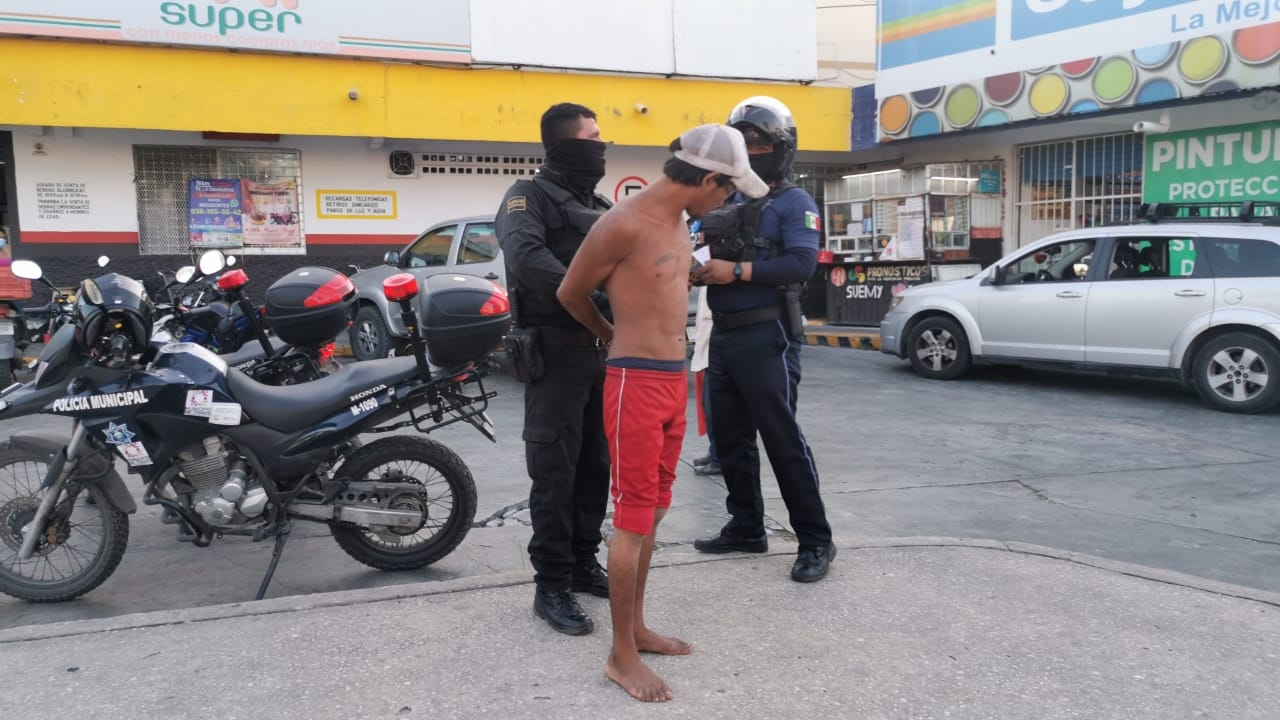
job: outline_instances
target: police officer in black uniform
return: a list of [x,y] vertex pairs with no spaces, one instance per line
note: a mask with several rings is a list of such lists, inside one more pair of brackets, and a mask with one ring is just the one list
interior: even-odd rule
[[[529,502],[533,533],[528,549],[536,580],[534,612],[558,632],[574,635],[590,634],[594,625],[570,591],[608,597],[608,576],[596,559],[608,499],[610,462],[603,425],[603,385],[607,352],[594,335],[570,316],[556,298],[556,292],[587,232],[611,204],[593,191],[605,172],[604,150],[594,111],[581,105],[565,103],[550,107],[541,119],[541,134],[547,161],[532,180],[520,179],[508,190],[496,215],[497,232],[503,252],[517,326],[535,329],[545,375],[526,384],[524,432],[527,470],[532,481]],[[603,311],[608,307],[602,292],[595,299]]]
[[790,576],[797,582],[812,582],[824,578],[836,553],[820,492],[815,461],[796,419],[797,390],[801,375],[799,357],[803,334],[798,291],[816,267],[820,228],[817,204],[807,192],[788,181],[797,146],[797,132],[789,109],[772,97],[752,97],[737,105],[726,123],[740,130],[746,138],[753,171],[772,186],[768,197],[751,201],[737,194],[724,209],[703,217],[701,230],[714,258],[697,271],[697,277],[706,283],[713,324],[708,373],[716,446],[728,492],[726,506],[731,518],[716,536],[695,541],[695,548],[703,553],[767,552],[757,432],[762,440],[779,485],[800,548]]

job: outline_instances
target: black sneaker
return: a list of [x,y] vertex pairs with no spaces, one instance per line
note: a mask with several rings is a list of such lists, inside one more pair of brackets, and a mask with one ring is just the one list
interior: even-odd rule
[[717,463],[709,463],[704,465],[696,467],[694,471],[697,476],[717,476],[722,475],[722,467]]
[[767,552],[768,548],[767,536],[763,533],[755,537],[745,537],[728,534],[722,530],[718,535],[708,538],[697,539],[694,543],[695,551],[711,554],[721,554],[734,552],[755,553],[762,553]]
[[695,468],[710,464],[711,460],[710,455],[705,455],[692,461],[692,464]]
[[536,590],[533,606],[535,614],[546,621],[555,631],[570,635],[585,635],[591,633],[594,628],[593,622],[577,602],[572,593],[566,588],[556,590]]
[[825,577],[829,571],[830,565],[836,556],[837,550],[833,543],[829,543],[825,546],[801,546],[791,572],[791,577],[794,581],[805,583],[815,582]]
[[600,598],[609,598],[609,587],[607,571],[598,562],[593,559],[589,565],[583,565],[575,568],[572,581],[572,590],[576,593],[587,593]]

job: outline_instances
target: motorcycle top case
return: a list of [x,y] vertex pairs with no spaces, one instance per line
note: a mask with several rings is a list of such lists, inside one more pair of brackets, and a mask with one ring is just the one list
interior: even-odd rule
[[510,327],[510,305],[505,291],[491,281],[476,276],[457,274],[440,274],[426,278],[420,313],[422,332],[430,362],[437,367],[450,367],[482,359],[495,349]]
[[356,290],[348,277],[330,268],[311,266],[299,268],[280,278],[267,289],[265,303],[268,324],[276,335],[292,346],[316,347],[329,343],[349,325],[349,309],[355,300]]

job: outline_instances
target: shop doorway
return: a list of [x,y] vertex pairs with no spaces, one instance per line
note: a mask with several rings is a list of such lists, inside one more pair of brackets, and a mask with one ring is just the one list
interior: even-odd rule
[[0,135],[0,228],[4,228],[6,232],[6,247],[18,233],[16,189],[12,132],[2,131]]

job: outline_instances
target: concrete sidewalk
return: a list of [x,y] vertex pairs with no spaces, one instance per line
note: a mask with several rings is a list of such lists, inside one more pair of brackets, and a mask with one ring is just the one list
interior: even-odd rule
[[708,558],[679,546],[659,549],[651,577],[648,613],[651,626],[695,643],[691,657],[650,657],[651,666],[672,685],[677,699],[658,708],[633,701],[601,674],[610,639],[606,601],[588,597],[583,602],[598,624],[594,635],[577,639],[554,633],[531,614],[531,575],[523,570],[461,580],[317,595],[0,630],[0,691],[6,718],[442,718],[643,718],[1125,718],[1275,718],[1280,702],[1280,595],[1026,545],[927,538],[844,542],[828,579],[804,586],[787,579],[795,545],[776,540],[769,555]]

